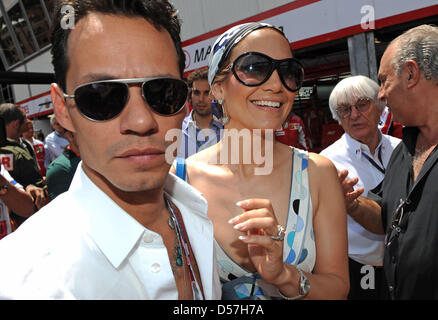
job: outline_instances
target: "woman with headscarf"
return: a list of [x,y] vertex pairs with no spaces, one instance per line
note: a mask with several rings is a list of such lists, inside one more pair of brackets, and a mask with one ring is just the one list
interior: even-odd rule
[[249,23],[232,27],[219,37],[213,46],[209,64],[209,81],[214,96],[223,107],[224,134],[219,143],[188,158],[186,162],[177,161],[174,170],[204,195],[208,203],[208,214],[213,224],[216,243],[216,257],[223,288],[222,299],[344,299],[349,291],[347,249],[346,214],[343,196],[335,168],[329,160],[321,156],[284,145],[273,138],[274,129],[279,129],[292,108],[295,96],[303,81],[303,66],[293,57],[289,42],[280,29],[264,23]]

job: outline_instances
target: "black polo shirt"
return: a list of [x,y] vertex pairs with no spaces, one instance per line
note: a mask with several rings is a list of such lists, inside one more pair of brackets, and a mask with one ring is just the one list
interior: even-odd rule
[[[412,127],[406,127],[403,131],[403,140],[393,152],[385,174],[385,178],[382,185],[382,217],[383,225],[386,231],[386,243],[384,257],[384,269],[391,299],[438,299],[438,152],[437,147],[432,151],[423,166],[417,180],[413,184],[413,157],[415,153],[416,140],[419,132],[418,128]],[[399,223],[393,221],[394,218],[399,218],[403,215]],[[398,215],[393,214],[399,206]]]

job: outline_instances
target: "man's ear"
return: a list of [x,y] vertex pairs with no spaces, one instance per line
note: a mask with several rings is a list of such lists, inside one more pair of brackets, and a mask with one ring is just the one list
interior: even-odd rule
[[7,126],[8,126],[14,130],[14,131],[18,129],[21,125],[22,124],[20,120],[16,119],[18,120],[14,120],[10,122]]
[[66,100],[64,97],[64,93],[57,83],[51,83],[51,96],[55,114],[56,115],[56,119],[62,127],[70,131],[75,132],[75,129],[72,121],[70,115],[68,108],[66,105]]
[[407,76],[408,88],[414,87],[414,86],[419,82],[421,73],[420,69],[416,61],[414,60],[408,60],[405,65],[405,71],[407,72]]

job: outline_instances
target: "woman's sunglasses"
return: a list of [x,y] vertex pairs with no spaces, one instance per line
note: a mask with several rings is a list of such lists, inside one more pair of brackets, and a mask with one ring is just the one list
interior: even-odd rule
[[290,91],[294,92],[300,89],[302,85],[304,76],[304,70],[302,64],[297,60],[293,58],[290,58],[279,60],[274,59],[264,54],[257,52],[246,52],[235,59],[233,63],[226,68],[225,71],[233,70],[232,72],[238,81],[247,86],[259,86],[268,80],[272,74],[274,70],[277,70],[282,83]]
[[158,78],[113,79],[91,82],[78,86],[74,91],[74,95],[70,95],[64,94],[64,97],[74,99],[77,107],[82,114],[87,118],[94,121],[105,121],[110,120],[118,116],[122,111],[126,105],[130,97],[129,90],[129,84],[141,84],[141,93],[143,98],[155,113],[165,116],[174,115],[183,109],[188,95],[188,88],[185,82],[179,79],[158,77]]

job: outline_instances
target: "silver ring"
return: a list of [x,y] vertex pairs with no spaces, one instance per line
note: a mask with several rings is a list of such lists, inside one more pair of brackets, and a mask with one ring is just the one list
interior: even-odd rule
[[283,241],[285,236],[285,228],[283,226],[279,225],[277,225],[277,231],[278,229],[277,235],[273,236],[269,236],[271,237],[271,239],[278,241]]

